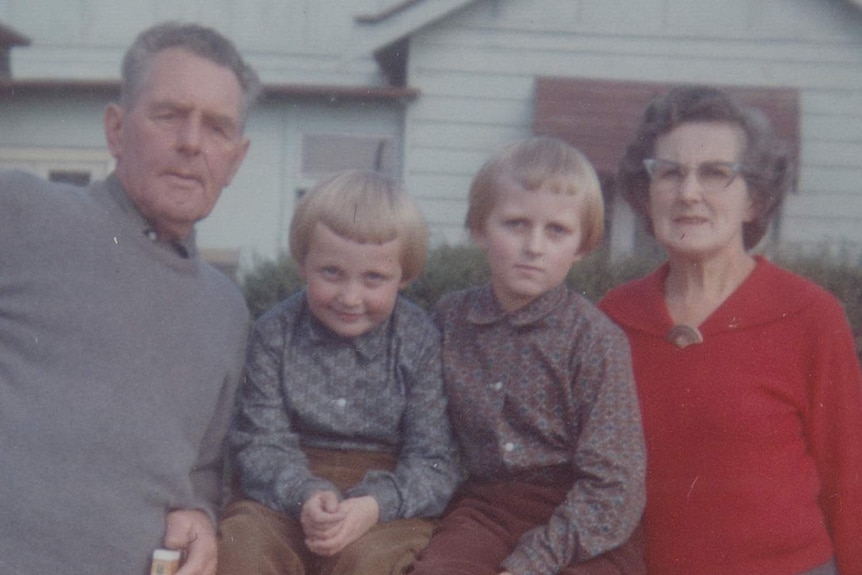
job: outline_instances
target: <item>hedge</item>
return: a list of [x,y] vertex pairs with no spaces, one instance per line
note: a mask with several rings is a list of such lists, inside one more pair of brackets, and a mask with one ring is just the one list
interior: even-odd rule
[[[430,250],[423,275],[405,290],[405,295],[426,309],[430,309],[443,293],[468,287],[486,281],[489,273],[487,264],[482,253],[471,245],[443,245]],[[773,258],[778,264],[818,283],[834,294],[843,304],[856,339],[857,352],[862,360],[862,269],[847,257],[835,257],[825,252],[817,255],[782,254]],[[656,267],[660,261],[656,256],[644,255],[611,261],[606,251],[599,250],[576,265],[567,279],[570,286],[595,302],[612,287],[644,275]],[[302,287],[302,280],[288,254],[275,260],[259,261],[241,278],[241,285],[252,316],[257,317],[281,300]]]

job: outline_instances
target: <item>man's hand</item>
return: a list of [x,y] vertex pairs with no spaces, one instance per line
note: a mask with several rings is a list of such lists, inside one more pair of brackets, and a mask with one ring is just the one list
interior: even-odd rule
[[184,562],[176,575],[215,575],[217,558],[217,546],[215,529],[208,515],[199,510],[189,509],[170,511],[166,517],[166,525],[164,543],[166,549],[179,550],[183,552]]
[[379,521],[379,506],[376,500],[370,496],[359,497],[347,499],[338,504],[338,513],[342,518],[329,524],[325,528],[315,531],[305,530],[307,547],[315,554],[328,557],[336,554],[363,535]]

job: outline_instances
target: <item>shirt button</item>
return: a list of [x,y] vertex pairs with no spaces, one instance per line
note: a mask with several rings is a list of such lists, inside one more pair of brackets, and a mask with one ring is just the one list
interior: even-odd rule
[[499,381],[495,383],[492,386],[495,391],[499,391],[502,390],[503,386],[503,383]]
[[343,408],[347,406],[347,402],[346,398],[340,398],[336,400],[336,404],[339,408]]
[[504,450],[508,452],[512,452],[515,448],[515,444],[511,442],[507,442],[504,446]]

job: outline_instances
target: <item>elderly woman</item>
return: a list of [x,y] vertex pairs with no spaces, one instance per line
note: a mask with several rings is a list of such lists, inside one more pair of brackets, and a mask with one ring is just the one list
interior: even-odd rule
[[668,261],[652,274],[611,291],[599,306],[625,329],[631,344],[647,442],[647,505],[644,517],[650,573],[664,575],[733,575],[862,574],[862,378],[850,329],[839,301],[820,288],[750,252],[766,234],[770,222],[792,182],[790,165],[762,116],[739,106],[726,93],[705,87],[676,88],[650,105],[621,165],[618,180],[622,193],[667,253]]

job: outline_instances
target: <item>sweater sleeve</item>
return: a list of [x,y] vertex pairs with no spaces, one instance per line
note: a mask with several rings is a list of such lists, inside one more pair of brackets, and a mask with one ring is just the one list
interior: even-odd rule
[[578,399],[571,407],[574,422],[572,448],[577,477],[565,500],[556,508],[548,522],[524,534],[515,549],[502,565],[514,575],[554,575],[567,565],[589,559],[622,544],[635,529],[645,505],[645,450],[639,410],[627,342],[623,334],[615,330],[597,339],[579,358],[580,367],[574,387]]
[[373,495],[380,504],[381,521],[389,521],[394,519],[438,515],[443,511],[458,482],[459,475],[456,463],[456,451],[450,427],[443,388],[439,340],[436,330],[428,329],[420,340],[414,336],[412,341],[401,342],[399,355],[408,354],[416,357],[404,358],[400,356],[397,362],[397,375],[406,393],[407,408],[402,421],[402,440],[395,472],[377,470],[369,472],[360,484],[349,491],[348,496]]
[[196,463],[190,474],[194,496],[197,501],[194,507],[198,507],[206,511],[215,523],[218,506],[222,498],[224,471],[224,441],[227,435],[234,409],[236,392],[241,375],[247,329],[239,328],[243,334],[241,341],[243,345],[238,346],[237,354],[236,369],[225,376],[214,413],[200,446]]
[[811,338],[811,358],[809,366],[809,416],[806,422],[806,431],[821,481],[820,503],[824,511],[832,539],[839,571],[843,575],[862,575],[862,378],[852,333],[840,305],[830,298],[819,308],[811,310],[811,321],[816,327],[809,331]]
[[305,501],[312,492],[319,490],[339,491],[334,484],[314,476],[309,469],[307,458],[300,447],[300,438],[293,429],[285,405],[281,383],[282,359],[285,337],[278,316],[264,316],[255,327],[249,339],[244,380],[238,398],[237,414],[230,435],[230,443],[236,454],[236,462],[244,495],[276,510],[297,518]]

